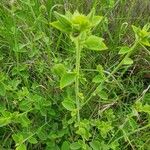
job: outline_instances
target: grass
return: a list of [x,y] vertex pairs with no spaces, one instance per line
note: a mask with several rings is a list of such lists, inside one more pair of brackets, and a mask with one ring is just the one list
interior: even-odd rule
[[[132,54],[128,54],[134,63],[130,65],[122,65],[123,55],[118,54],[121,47],[126,45],[134,48],[135,35],[131,25],[141,27],[150,22],[149,12],[150,8],[150,2],[147,0],[112,0],[106,1],[102,0],[86,1],[65,1],[59,0],[51,1],[25,0],[11,1],[1,0],[0,5],[0,149],[5,150],[9,150],[13,149],[20,150],[68,150],[72,149],[95,150],[131,150],[149,150],[150,140],[150,74],[150,50],[148,46],[138,44]],[[82,50],[80,63],[78,57],[78,72],[79,78],[76,78],[76,96],[74,92],[74,83],[64,88],[60,89],[60,81],[61,75],[66,68],[66,72],[74,72],[76,59],[75,50],[75,46],[68,35],[61,32],[55,29],[49,24],[55,20],[54,11],[64,14],[65,10],[69,10],[73,13],[77,9],[81,12],[87,15],[94,6],[96,9],[96,14],[104,16],[103,20],[94,29],[92,33],[97,36],[104,38],[108,49],[102,52],[91,51],[86,49]],[[103,74],[108,80],[102,83],[104,92],[101,92],[99,84],[92,82],[93,78],[98,74],[97,65],[103,66]],[[76,119],[76,107],[74,107],[74,101],[75,97],[80,102],[80,118]],[[65,98],[70,100],[69,104],[63,103]],[[59,64],[65,66],[65,69],[61,67],[55,68]]]

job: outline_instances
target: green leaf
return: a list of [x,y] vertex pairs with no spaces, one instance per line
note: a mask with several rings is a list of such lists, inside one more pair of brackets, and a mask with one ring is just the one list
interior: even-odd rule
[[90,146],[91,146],[93,150],[100,150],[101,144],[99,141],[95,140],[91,142],[90,141]]
[[26,147],[26,145],[24,144],[19,145],[16,149],[17,150],[27,150]]
[[133,29],[135,33],[136,39],[138,39],[138,40],[141,44],[146,46],[150,46],[150,32],[148,32],[148,31],[150,27],[149,23],[148,25],[147,23],[142,29],[137,27],[133,25],[132,26]]
[[131,51],[131,50],[128,46],[125,46],[121,47],[121,48],[119,52],[119,54],[125,54]]
[[61,150],[70,150],[70,145],[68,141],[64,141],[61,147]]
[[61,78],[60,83],[60,87],[61,89],[69,85],[74,82],[76,77],[76,73],[70,72],[69,73],[65,73]]
[[148,23],[144,25],[143,30],[148,31],[150,28],[150,23]]
[[72,17],[72,13],[71,12],[67,10],[65,14],[65,15],[69,21],[70,21]]
[[97,71],[100,73],[94,77],[92,81],[92,82],[99,83],[100,83],[106,79],[104,72],[104,70],[102,66],[100,65],[97,66]]
[[65,99],[62,103],[63,107],[70,111],[74,110],[75,109],[75,105],[73,101],[70,99]]
[[119,145],[118,141],[115,141],[110,144],[110,148],[113,150],[115,150],[119,149]]
[[133,60],[130,58],[125,58],[123,61],[124,66],[125,65],[129,65],[133,64]]
[[90,21],[92,27],[96,27],[101,21],[103,18],[103,16],[95,16],[95,8],[93,8],[89,14],[87,16]]
[[97,51],[106,50],[107,48],[104,42],[102,41],[105,39],[92,35],[91,36],[90,35],[84,43],[85,47],[89,49]]
[[8,125],[10,122],[11,124],[11,118],[7,117],[0,117],[0,127],[2,127]]
[[133,25],[132,24],[132,28],[135,34],[136,39],[138,39],[138,33],[139,33],[141,29]]
[[23,100],[19,103],[19,109],[25,111],[26,111],[32,108],[32,102],[27,99]]
[[3,104],[1,104],[0,107],[0,113],[2,113],[6,110],[6,106]]
[[61,138],[66,134],[68,134],[68,129],[66,128],[63,129],[58,131],[60,132],[57,133],[57,137],[59,138]]
[[103,17],[104,16],[94,16],[92,20],[92,26],[95,27],[102,21]]
[[102,137],[105,138],[107,137],[107,134],[114,128],[111,126],[111,122],[107,121],[99,121],[97,126],[100,131]]
[[75,142],[71,144],[70,147],[72,150],[77,150],[81,148],[81,145],[77,142]]
[[100,83],[105,79],[99,74],[97,75],[93,78],[92,82],[96,83]]
[[95,8],[92,8],[92,9],[88,15],[87,14],[87,18],[91,21],[92,21],[94,16],[95,16]]
[[150,105],[146,104],[143,106],[143,112],[150,114]]
[[143,101],[150,104],[150,91],[148,94],[147,92],[144,96]]
[[75,132],[80,135],[81,135],[82,138],[87,140],[88,142],[88,140],[91,136],[90,132],[85,128],[83,127],[79,127],[79,129]]
[[37,132],[38,133],[36,133],[40,140],[45,141],[43,140],[47,140],[48,136],[48,133],[45,128],[39,128]]
[[146,46],[150,47],[150,38],[149,40],[147,39],[142,39],[141,42],[141,44]]
[[49,24],[51,25],[62,32],[69,33],[72,31],[72,25],[68,18],[64,15],[60,14],[56,12],[54,12],[57,19],[58,20],[51,23]]
[[136,110],[139,112],[144,112],[150,114],[150,105],[148,104],[143,105],[141,102],[136,102],[135,105]]
[[23,127],[28,127],[31,122],[27,116],[26,112],[25,115],[23,112],[22,115],[21,113],[17,119],[17,121],[19,121]]
[[0,84],[0,96],[5,96],[6,92],[6,90],[4,85],[1,81]]
[[68,28],[64,25],[58,21],[53,21],[55,22],[50,23],[50,25],[59,30],[62,32],[66,33],[70,33],[71,32],[70,28]]
[[84,15],[79,13],[79,12],[76,11],[73,15],[72,19],[73,27],[74,30],[79,31],[81,32],[86,30],[90,28],[89,27],[90,23],[88,17]]
[[60,14],[59,13],[55,11],[54,13],[58,21],[65,27],[70,29],[71,31],[71,25],[72,25],[70,20],[64,15]]
[[104,70],[103,66],[101,65],[97,65],[97,68],[96,68],[100,75],[104,77],[105,77]]
[[102,90],[98,92],[99,97],[104,100],[108,100],[108,94],[103,90]]
[[61,77],[66,73],[66,69],[64,65],[62,64],[57,64],[55,65],[54,65],[52,69],[55,74]]
[[39,142],[35,139],[37,138],[31,137],[27,140],[32,144],[35,144]]
[[16,79],[12,80],[11,79],[10,83],[9,83],[12,89],[10,90],[17,90],[18,85],[21,83],[21,80],[14,80]]
[[21,143],[23,142],[24,138],[22,134],[23,133],[15,133],[17,134],[13,134],[12,137],[16,144]]
[[132,28],[135,33],[138,33],[141,29],[133,25],[132,24]]

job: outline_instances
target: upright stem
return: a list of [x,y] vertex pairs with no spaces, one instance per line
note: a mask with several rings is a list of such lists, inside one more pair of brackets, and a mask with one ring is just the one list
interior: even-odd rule
[[76,99],[77,113],[77,119],[79,123],[80,121],[80,107],[79,92],[79,82],[80,68],[80,60],[81,46],[79,36],[76,41],[76,73],[75,88],[75,93]]
[[131,50],[128,54],[127,53],[123,59],[116,67],[106,78],[105,80],[101,82],[99,86],[92,92],[90,96],[85,102],[86,103],[83,103],[81,107],[82,107],[88,103],[93,96],[94,93],[96,92],[97,88],[102,86],[105,82],[106,81],[115,73],[117,72],[119,68],[123,65],[125,59],[129,57],[130,57],[130,56],[135,50],[135,49],[139,43],[138,44],[138,40],[136,40],[134,44],[131,48]]

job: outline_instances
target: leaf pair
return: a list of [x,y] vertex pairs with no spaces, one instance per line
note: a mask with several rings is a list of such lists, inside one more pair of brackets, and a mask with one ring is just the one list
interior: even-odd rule
[[92,82],[96,83],[100,83],[104,81],[106,78],[105,76],[103,67],[100,65],[97,66],[98,75],[97,75],[93,78]]
[[92,28],[98,25],[101,21],[103,17],[101,16],[95,16],[95,9],[93,9],[87,16],[79,13],[80,12],[76,11],[72,14],[70,12],[66,12],[65,16],[56,12],[55,11],[55,15],[57,19],[57,21],[52,22],[51,25],[62,32],[64,32],[70,35],[70,37],[74,43],[76,38],[77,37],[80,35],[80,41],[84,42],[83,43],[83,47],[93,50],[97,51],[106,50],[107,48],[104,42],[103,41],[104,39],[93,35],[89,35],[90,31],[91,33],[91,28]]
[[85,48],[86,48],[97,51],[106,50],[107,48],[107,47],[103,41],[105,39],[92,35],[88,37],[87,40],[85,40],[84,44]]
[[150,47],[150,34],[149,30],[150,28],[150,24],[146,24],[142,29],[137,27],[133,25],[132,27],[134,32],[135,32],[135,36],[136,38],[142,45]]
[[71,23],[68,18],[64,15],[60,14],[56,12],[55,11],[55,15],[57,19],[58,20],[51,23],[49,24],[51,25],[62,32],[69,33],[72,31],[72,27]]
[[83,14],[81,14],[77,11],[75,11],[72,15],[68,10],[65,15],[59,14],[58,12],[54,12],[55,16],[57,20],[58,21],[55,21],[51,23],[50,24],[54,27],[62,32],[64,32],[68,34],[73,34],[74,32],[78,32],[80,33],[87,30],[88,31],[90,31],[90,29],[98,25],[101,21],[103,17],[101,16],[95,16],[95,9],[93,9],[87,16]]
[[[127,46],[123,46],[123,48],[122,46],[119,52],[119,54],[123,54],[122,55],[130,53],[132,50],[133,49]],[[129,65],[133,64],[133,60],[131,58],[127,57],[126,56],[123,60],[123,64],[125,65]]]

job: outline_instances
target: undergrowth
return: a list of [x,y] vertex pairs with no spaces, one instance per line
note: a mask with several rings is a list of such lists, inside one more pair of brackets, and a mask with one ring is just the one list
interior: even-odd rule
[[149,16],[150,6],[149,0],[124,0],[76,1],[24,0],[1,0],[0,5],[0,149],[3,150],[103,150],[149,150],[150,140],[150,46],[150,20]]

